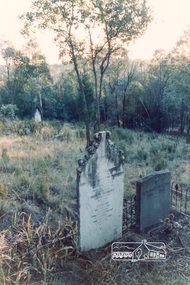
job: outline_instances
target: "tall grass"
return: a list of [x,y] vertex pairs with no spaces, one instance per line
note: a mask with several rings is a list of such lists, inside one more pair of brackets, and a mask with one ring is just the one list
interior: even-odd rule
[[[80,284],[126,284],[130,284],[129,278],[125,277],[129,272],[132,279],[131,284],[138,284],[141,279],[132,275],[132,269],[125,266],[110,264],[109,253],[106,254],[107,265],[103,262],[103,267],[97,267],[101,264],[100,251],[96,260],[87,255],[79,254],[77,250],[77,228],[76,224],[77,216],[76,172],[77,160],[84,157],[86,144],[85,137],[85,129],[81,126],[75,126],[54,121],[52,124],[48,123],[38,124],[31,122],[16,122],[8,127],[2,127],[3,131],[0,138],[0,220],[1,224],[0,241],[0,261],[2,284],[29,284],[36,280],[42,280],[46,283],[53,284],[77,284],[77,279]],[[187,185],[190,185],[190,148],[183,139],[173,140],[162,135],[145,133],[115,128],[112,132],[111,139],[119,149],[124,150],[125,160],[125,173],[124,184],[126,196],[134,194],[136,186],[136,181],[151,172],[168,168],[172,174],[172,179]],[[145,267],[144,284],[152,284],[148,280],[152,280],[153,285],[163,281],[162,275],[156,269],[149,274]],[[64,262],[66,256],[71,253],[75,255],[74,261]],[[63,277],[62,272],[68,270],[73,271],[72,276]],[[172,278],[168,278],[167,284],[179,284]],[[100,128],[106,129],[105,125]]]

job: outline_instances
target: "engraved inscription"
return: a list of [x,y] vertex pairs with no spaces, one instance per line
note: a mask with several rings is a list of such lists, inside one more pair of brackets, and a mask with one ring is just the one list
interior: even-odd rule
[[93,189],[93,194],[90,198],[96,200],[96,206],[92,212],[91,213],[92,223],[94,223],[98,222],[100,226],[102,226],[102,222],[109,220],[113,213],[113,208],[108,201],[109,201],[109,197],[114,190],[113,184],[113,180],[112,178],[109,170],[108,170],[104,172],[97,172],[97,181],[99,181],[98,185]]

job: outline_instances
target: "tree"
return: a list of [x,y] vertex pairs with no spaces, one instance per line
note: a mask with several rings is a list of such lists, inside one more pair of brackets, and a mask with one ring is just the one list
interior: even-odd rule
[[123,56],[118,55],[117,57],[117,55],[113,57],[112,58],[108,67],[105,75],[104,92],[105,97],[104,101],[104,105],[106,104],[107,106],[103,108],[104,112],[104,120],[107,121],[113,125],[117,125],[119,127],[121,126],[120,121],[120,114],[121,112],[119,107],[122,95],[121,96],[120,83],[123,72],[125,68],[125,62],[126,64],[125,57],[123,60]]
[[28,74],[27,74],[29,62],[29,58],[22,53],[21,51],[17,50],[9,43],[5,43],[6,45],[8,44],[8,46],[2,48],[1,52],[2,56],[5,61],[6,73],[6,91],[8,99],[10,104],[15,104],[16,96],[17,93],[19,88],[22,88],[22,84],[24,85],[28,78]]
[[46,94],[47,87],[52,81],[48,64],[46,62],[45,58],[36,47],[29,54],[29,46],[27,46],[27,49],[23,51],[16,50],[10,43],[6,43],[6,46],[3,46],[1,52],[3,57],[5,61],[5,73],[4,77],[3,84],[0,89],[3,104],[16,104],[19,109],[19,113],[20,117],[33,116],[35,107],[39,107],[43,112],[42,102]]
[[[87,106],[89,113],[89,117],[90,121],[93,119],[94,115],[94,92],[91,81],[90,82],[90,77],[86,70],[82,75],[82,79],[83,89],[85,94]],[[78,95],[76,101],[78,115],[80,120],[84,121],[83,104],[82,96],[80,88],[78,88]]]
[[146,89],[147,99],[146,98],[148,114],[150,114],[145,121],[145,127],[160,133],[168,127],[168,117],[166,112],[167,108],[164,104],[164,93],[168,83],[171,74],[168,62],[168,58],[163,50],[156,50],[153,58],[147,68],[148,76],[148,83],[145,89]]
[[172,75],[170,83],[167,94],[168,96],[172,97],[172,101],[177,102],[179,110],[179,117],[180,127],[179,129],[180,133],[183,133],[187,123],[187,133],[190,133],[190,106],[189,108],[190,100],[190,57],[190,29],[187,29],[180,38],[177,42],[170,55],[171,59],[171,73]]
[[119,49],[124,44],[139,36],[145,30],[150,19],[149,11],[146,5],[146,0],[117,0],[113,1],[91,0],[87,1],[81,0],[41,0],[33,2],[32,10],[21,17],[25,19],[24,34],[26,34],[32,24],[39,28],[48,28],[54,31],[56,35],[56,40],[60,47],[61,52],[61,56],[66,55],[73,62],[79,85],[83,99],[85,117],[87,140],[87,146],[90,142],[89,117],[87,105],[80,72],[81,65],[79,64],[80,60],[86,58],[91,64],[94,77],[94,81],[96,101],[96,116],[95,131],[99,130],[100,122],[100,101],[102,94],[102,89],[103,79],[113,53]]

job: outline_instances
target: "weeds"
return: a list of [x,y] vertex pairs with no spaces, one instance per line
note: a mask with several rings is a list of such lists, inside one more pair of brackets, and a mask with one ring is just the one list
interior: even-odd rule
[[31,214],[27,219],[25,211],[21,213],[16,213],[12,218],[12,225],[8,230],[1,232],[0,237],[1,244],[0,249],[0,255],[1,275],[7,284],[20,284],[19,282],[26,284],[30,284],[31,276],[33,280],[42,280],[46,283],[53,272],[55,272],[62,268],[63,268],[65,259],[70,255],[73,255],[77,249],[78,244],[78,240],[77,236],[78,232],[77,224],[73,224],[70,217],[68,220],[65,227],[61,228],[59,223],[56,231],[52,231],[48,225],[48,221],[44,221],[38,228],[31,220]]
[[113,141],[117,142],[119,140],[124,140],[125,142],[126,143],[130,145],[134,142],[134,139],[133,132],[131,132],[131,131],[119,128],[115,129],[112,132],[112,137],[111,137]]
[[148,156],[148,154],[144,149],[144,147],[141,148],[141,149],[137,151],[137,156],[140,161],[145,160],[147,160]]
[[[80,125],[75,129],[68,124],[64,126],[56,121],[52,123],[18,122],[10,123],[7,128],[13,128],[14,135],[1,137],[0,151],[1,155],[0,166],[0,196],[1,200],[0,211],[1,225],[6,225],[0,233],[0,265],[2,280],[1,284],[32,284],[32,277],[37,283],[39,279],[50,284],[57,284],[53,280],[53,273],[62,271],[66,268],[65,258],[77,252],[77,226],[70,220],[65,220],[67,215],[71,215],[73,221],[76,220],[76,175],[77,159],[84,155],[85,145],[85,129]],[[123,149],[125,158],[125,194],[135,193],[136,181],[149,173],[167,168],[172,171],[172,175],[189,184],[189,146],[180,141],[176,142],[156,134],[148,134],[115,128],[112,132],[111,139],[118,149]],[[123,282],[120,275],[113,277],[109,273],[112,269],[107,267],[104,272],[107,277],[102,279],[103,284],[108,284],[113,280],[119,284]],[[77,274],[87,274],[87,267],[92,265],[93,261],[88,263],[83,266]],[[19,209],[23,213],[14,215],[10,221],[11,213]],[[159,277],[150,276],[151,280],[163,282]],[[94,277],[93,284],[100,284],[101,280]],[[63,284],[62,279],[58,277],[58,284]],[[101,275],[101,271],[97,265],[97,274]],[[61,135],[63,139],[58,139],[55,134]],[[61,220],[57,228],[55,221]],[[81,284],[85,281],[81,277]],[[64,282],[68,283],[67,277]],[[74,264],[70,270],[72,272]]]

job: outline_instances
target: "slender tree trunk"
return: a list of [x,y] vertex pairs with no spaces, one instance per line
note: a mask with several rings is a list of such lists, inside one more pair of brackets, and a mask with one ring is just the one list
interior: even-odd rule
[[[79,86],[82,95],[84,110],[85,118],[86,132],[87,148],[89,147],[91,143],[90,136],[90,125],[88,109],[87,105],[86,98],[84,91],[81,77],[79,71],[77,61],[75,54],[74,48],[71,36],[70,35],[69,44],[70,50],[72,58],[72,60],[74,64],[75,71],[77,75]],[[69,34],[71,34],[70,31]]]
[[126,109],[126,95],[124,91],[123,101],[123,105],[122,116],[122,127],[125,128],[126,124],[125,119],[126,115],[125,117]]
[[185,105],[183,101],[181,105],[180,121],[180,133],[183,134],[185,126],[185,112],[184,108],[185,110]]
[[84,110],[85,116],[86,134],[87,143],[87,147],[89,147],[91,142],[90,138],[90,134],[89,119],[88,107],[87,106],[86,98],[83,87],[81,78],[79,73],[78,66],[76,60],[76,58],[73,59],[76,75],[77,74],[78,81],[80,90],[82,95],[83,101]]
[[118,98],[117,89],[115,92],[115,113],[116,111],[115,115],[116,125],[120,128],[119,114],[118,109]]

